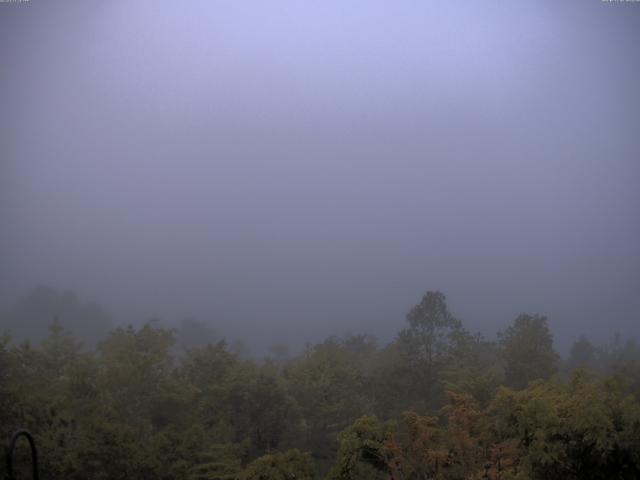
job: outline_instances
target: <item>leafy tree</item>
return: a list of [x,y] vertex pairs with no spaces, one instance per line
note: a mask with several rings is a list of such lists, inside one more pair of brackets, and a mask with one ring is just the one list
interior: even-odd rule
[[286,390],[282,380],[278,378],[274,371],[267,368],[261,368],[250,372],[250,377],[242,382],[235,382],[228,392],[227,400],[230,407],[229,416],[236,432],[236,439],[249,438],[252,455],[260,455],[271,451],[279,447],[286,433],[296,424],[298,416],[298,410],[294,400]]
[[606,374],[622,376],[628,380],[629,390],[637,393],[640,399],[640,345],[633,339],[629,339],[623,343],[617,334],[613,342],[609,345],[598,350],[599,362]]
[[463,338],[456,353],[442,370],[442,377],[445,390],[449,392],[470,395],[482,407],[486,407],[495,394],[504,377],[504,368],[501,361],[499,352],[494,342],[486,341],[480,334],[472,336],[468,335]]
[[321,344],[317,345],[302,357],[293,362],[283,371],[291,393],[300,407],[303,421],[302,445],[315,452],[317,459],[328,461],[332,459],[336,449],[336,435],[362,413],[368,411],[368,402],[365,395],[365,377],[354,358],[337,338],[331,338]]
[[313,459],[309,453],[303,453],[296,449],[292,449],[285,452],[265,455],[255,460],[238,476],[238,480],[289,480],[293,479],[302,480],[313,480],[315,477],[315,469]]
[[416,399],[423,399],[429,405],[438,404],[443,393],[442,384],[442,370],[458,353],[468,338],[468,334],[462,326],[461,322],[450,313],[446,304],[446,297],[441,292],[431,291],[425,294],[419,304],[413,307],[407,316],[409,327],[401,331],[398,336],[397,342],[399,350],[405,365],[403,371],[397,372],[406,376],[406,388],[413,391]]
[[375,401],[373,411],[378,418],[393,418],[409,407],[415,399],[414,390],[411,386],[411,377],[406,360],[396,341],[381,349],[371,362],[372,371],[367,384],[372,397]]
[[145,426],[148,428],[159,429],[171,423],[180,422],[186,407],[184,381],[171,375],[175,365],[169,352],[174,342],[173,331],[157,327],[151,322],[137,330],[132,327],[115,329],[100,345],[101,361],[102,366],[99,377],[99,386],[102,401],[110,407],[111,414],[121,421]]
[[623,386],[616,380],[600,381],[589,380],[582,372],[578,372],[573,378],[569,385],[539,381],[532,383],[529,388],[518,392],[502,388],[492,405],[492,414],[495,418],[496,436],[501,439],[510,438],[517,439],[520,451],[520,462],[512,469],[526,471],[532,479],[570,479],[640,478],[640,405],[625,394]]
[[412,411],[406,411],[401,416],[399,424],[388,447],[391,457],[389,463],[392,469],[392,478],[419,479],[442,479],[447,463],[448,451],[443,442],[443,431],[438,427],[438,417],[424,416]]
[[507,384],[515,388],[524,388],[531,380],[548,378],[557,371],[559,357],[553,348],[553,339],[549,330],[546,317],[537,315],[532,316],[524,314],[517,317],[512,324],[503,332],[499,334],[500,344],[505,362],[505,375]]
[[113,329],[99,345],[99,350],[84,349],[62,322],[55,322],[40,343],[12,343],[6,335],[0,340],[0,434],[7,438],[13,430],[23,426],[34,432],[40,449],[42,469],[50,480],[66,479],[221,480],[312,478],[327,473],[328,479],[443,480],[580,480],[640,478],[640,346],[631,340],[595,347],[582,338],[575,343],[567,365],[576,365],[574,374],[546,379],[555,371],[558,358],[544,317],[522,315],[500,335],[498,344],[469,334],[448,311],[443,294],[430,291],[408,315],[409,324],[391,344],[380,347],[368,336],[332,337],[293,358],[283,355],[276,360],[257,361],[234,352],[223,341],[186,349],[175,358],[175,332],[154,322],[142,326]]
[[447,432],[445,445],[448,445],[447,474],[448,478],[463,478],[469,475],[469,472],[480,472],[484,464],[484,453],[483,436],[484,420],[483,415],[473,398],[469,395],[449,392],[449,403],[445,410],[447,418]]
[[339,447],[335,464],[328,476],[327,480],[345,480],[387,478],[392,470],[390,465],[392,454],[388,447],[391,440],[393,429],[393,424],[379,422],[375,417],[365,416],[358,419],[349,427],[339,434],[338,440]]
[[57,376],[63,375],[66,368],[73,364],[81,355],[82,347],[80,343],[76,341],[72,333],[64,329],[64,328],[56,318],[49,328],[49,336],[42,341],[41,348],[44,357],[45,367],[48,371],[49,378]]
[[567,363],[568,368],[571,370],[578,368],[586,368],[590,369],[595,368],[597,349],[586,337],[582,336],[578,340],[573,343],[570,352],[570,356]]

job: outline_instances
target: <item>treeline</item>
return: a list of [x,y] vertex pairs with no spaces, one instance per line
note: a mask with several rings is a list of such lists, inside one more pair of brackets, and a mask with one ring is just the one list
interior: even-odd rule
[[113,329],[92,349],[86,349],[58,322],[53,323],[48,337],[36,347],[28,343],[14,343],[6,336],[0,343],[0,434],[6,439],[19,426],[32,430],[40,447],[43,476],[48,479],[252,480],[319,479],[640,479],[640,346],[618,340],[598,348],[582,337],[573,346],[570,357],[564,361],[556,354],[546,318],[535,315],[520,315],[493,342],[472,334],[448,310],[443,293],[429,291],[407,315],[407,325],[389,345],[379,345],[369,336],[332,337],[291,358],[281,352],[260,362],[234,354],[224,341],[175,353],[176,332],[157,324]]

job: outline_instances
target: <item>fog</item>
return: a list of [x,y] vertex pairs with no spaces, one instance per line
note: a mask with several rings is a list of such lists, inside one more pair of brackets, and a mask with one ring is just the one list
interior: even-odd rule
[[609,339],[616,330],[629,337],[640,336],[640,56],[640,7],[632,2],[571,1],[507,2],[293,2],[33,1],[0,4],[0,303],[7,308],[37,285],[48,285],[105,306],[115,323],[140,322],[155,316],[171,322],[195,316],[230,338],[241,338],[258,350],[274,343],[302,344],[333,333],[364,332],[388,339],[403,324],[405,315],[427,290],[443,290],[453,311],[469,329],[491,336],[521,312],[546,314],[561,351],[582,333],[596,340]]

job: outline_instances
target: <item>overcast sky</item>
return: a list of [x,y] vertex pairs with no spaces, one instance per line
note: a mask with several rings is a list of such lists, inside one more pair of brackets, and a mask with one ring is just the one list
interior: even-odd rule
[[452,311],[471,329],[492,335],[522,312],[547,314],[561,349],[583,332],[599,343],[616,332],[640,336],[640,4],[594,0],[538,1],[149,1],[33,1],[0,4],[0,304],[8,305],[39,283],[74,291],[109,308],[116,320],[143,320],[153,314],[172,321],[193,315],[255,345],[286,341],[316,340],[329,333],[368,332],[387,338],[401,327],[406,313],[427,290],[438,289],[447,294]]

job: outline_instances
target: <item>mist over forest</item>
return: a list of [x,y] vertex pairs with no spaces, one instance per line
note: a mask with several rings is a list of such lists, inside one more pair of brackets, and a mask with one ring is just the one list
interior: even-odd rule
[[[0,2],[0,446],[19,428],[29,429],[40,447],[43,478],[224,480],[347,479],[638,479],[640,472],[640,2],[582,0],[521,2],[240,1],[9,0]],[[23,446],[17,452],[22,470],[29,463]]]

